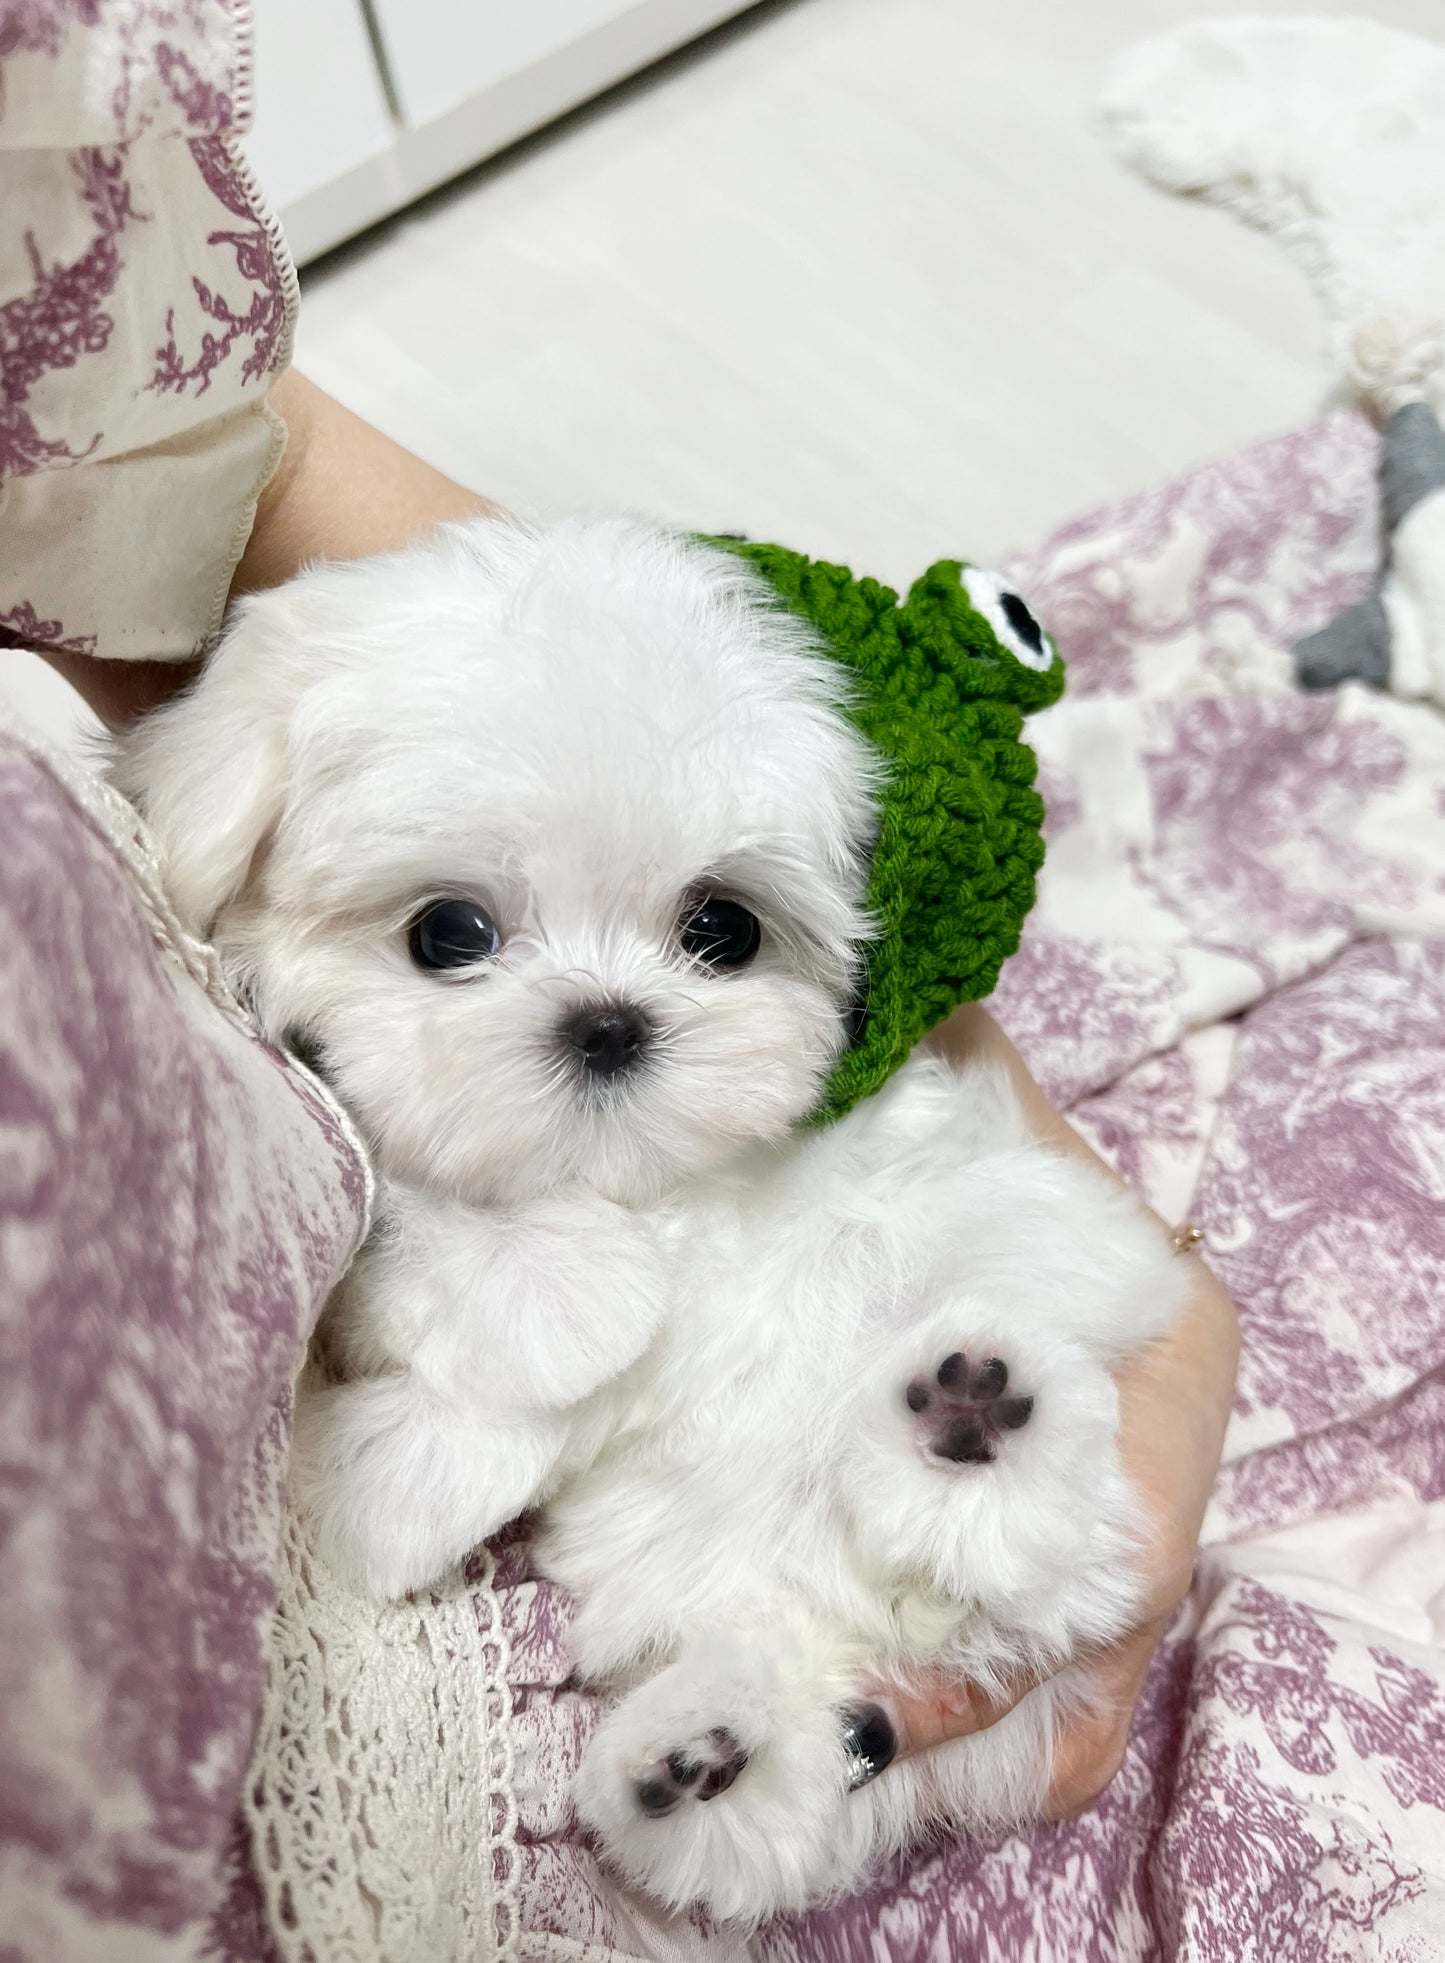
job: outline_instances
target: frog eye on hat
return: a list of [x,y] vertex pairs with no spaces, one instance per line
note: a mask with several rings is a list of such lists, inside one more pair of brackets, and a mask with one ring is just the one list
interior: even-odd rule
[[1022,598],[1012,590],[998,573],[988,569],[970,566],[963,569],[962,582],[973,608],[983,617],[1004,649],[1026,667],[1041,672],[1048,670],[1054,659],[1054,651],[1042,629]]

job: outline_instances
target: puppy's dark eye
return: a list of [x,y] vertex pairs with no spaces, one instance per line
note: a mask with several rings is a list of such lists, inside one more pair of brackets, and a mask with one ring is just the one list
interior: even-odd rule
[[409,951],[416,966],[425,970],[452,970],[474,966],[492,957],[501,947],[501,934],[486,910],[472,900],[448,899],[433,903],[412,921],[408,936]]
[[707,896],[686,916],[679,931],[680,942],[686,953],[706,965],[721,969],[736,969],[747,965],[757,954],[761,940],[761,928],[757,917],[739,902],[717,896]]

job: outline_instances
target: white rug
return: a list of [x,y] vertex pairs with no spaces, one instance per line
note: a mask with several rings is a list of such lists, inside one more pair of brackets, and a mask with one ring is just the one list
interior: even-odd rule
[[1293,647],[1294,676],[1307,689],[1329,688],[1352,679],[1445,707],[1445,364],[1445,48],[1363,19],[1240,19],[1199,22],[1129,49],[1111,70],[1100,105],[1105,131],[1123,160],[1161,187],[1221,203],[1278,240],[1303,266],[1321,299],[1344,378],[1386,425],[1380,477],[1389,548],[1375,588],[1364,600]]
[[1387,415],[1406,401],[1423,399],[1445,415],[1445,48],[1365,20],[1241,18],[1200,22],[1131,47],[1111,68],[1100,104],[1106,135],[1123,161],[1164,189],[1206,197],[1278,239],[1309,275],[1325,310],[1342,369],[1368,402]]

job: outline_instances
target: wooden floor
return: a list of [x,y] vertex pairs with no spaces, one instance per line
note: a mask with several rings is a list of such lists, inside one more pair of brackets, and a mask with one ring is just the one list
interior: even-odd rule
[[[1116,165],[1089,125],[1099,71],[1112,52],[1142,35],[1217,8],[1181,0],[774,0],[340,253],[305,276],[297,361],[314,379],[453,475],[528,513],[620,505],[685,523],[782,539],[900,581],[946,551],[989,560],[1071,515],[1314,415],[1330,389],[1317,307],[1278,249],[1219,212],[1158,195]],[[1369,7],[1270,0],[1270,12],[1359,12],[1438,34],[1438,0],[1381,0]]]

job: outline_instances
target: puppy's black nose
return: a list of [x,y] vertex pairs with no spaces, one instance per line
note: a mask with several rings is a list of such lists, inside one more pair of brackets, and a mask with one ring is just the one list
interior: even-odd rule
[[639,1061],[651,1037],[651,1025],[639,1011],[614,1003],[585,1008],[563,1025],[563,1039],[591,1075],[609,1077],[628,1069]]

